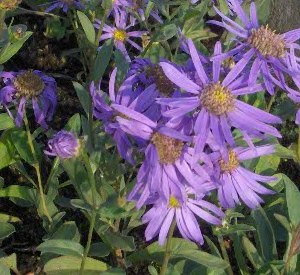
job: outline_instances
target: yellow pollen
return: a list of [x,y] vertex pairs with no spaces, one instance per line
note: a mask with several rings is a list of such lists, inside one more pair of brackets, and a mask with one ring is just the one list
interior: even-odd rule
[[124,42],[124,41],[127,37],[127,34],[124,30],[120,29],[116,29],[114,32],[114,38],[119,41]]
[[228,154],[228,161],[226,161],[222,159],[219,162],[220,167],[222,172],[225,173],[229,173],[236,169],[239,165],[239,162],[237,157],[234,151],[232,150],[230,150]]
[[200,100],[202,105],[210,112],[218,116],[223,115],[233,110],[235,106],[234,105],[234,101],[235,97],[233,95],[227,87],[223,87],[220,83],[212,83],[214,84],[210,84],[204,88],[200,96]]
[[275,31],[269,30],[268,25],[266,26],[261,26],[260,28],[251,30],[251,34],[249,38],[248,39],[248,43],[250,44],[260,52],[263,56],[268,57],[274,57],[281,58],[285,57],[286,53],[286,44],[283,37],[279,34],[276,34]]
[[24,97],[29,98],[36,97],[42,93],[45,87],[45,85],[41,77],[36,74],[31,70],[28,70],[16,77],[14,81],[14,85],[17,91],[16,95],[19,97]]
[[154,133],[151,139],[151,140],[154,145],[155,145],[159,158],[161,164],[172,164],[176,162],[180,157],[181,156],[184,144],[182,141],[163,135],[159,133]]
[[165,96],[169,96],[173,93],[174,89],[174,85],[165,74],[162,68],[158,65],[153,65],[155,66],[149,66],[146,70],[146,76],[148,77],[152,77],[156,85],[156,87],[159,91],[159,92]]
[[180,204],[178,200],[172,195],[171,197],[170,195],[169,202],[169,207],[174,208],[179,208],[180,206]]

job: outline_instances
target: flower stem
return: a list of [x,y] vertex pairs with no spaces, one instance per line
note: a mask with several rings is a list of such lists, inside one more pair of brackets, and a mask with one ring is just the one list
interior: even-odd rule
[[34,162],[32,165],[35,169],[37,177],[38,184],[38,188],[40,195],[40,197],[44,213],[48,219],[51,224],[52,220],[52,219],[48,211],[46,204],[43,188],[41,174],[40,165],[38,161],[35,149],[33,143],[33,139],[31,134],[27,117],[26,112],[24,112],[24,122],[26,130],[27,136],[28,141],[33,158]]
[[89,182],[91,186],[92,192],[93,206],[92,215],[90,221],[90,225],[89,230],[87,243],[84,252],[81,263],[79,275],[83,275],[85,265],[88,254],[90,249],[92,238],[93,232],[95,225],[98,207],[97,206],[97,198],[96,196],[97,192],[95,179],[89,159],[89,158],[86,152],[83,152],[82,155],[83,159],[88,175]]
[[229,265],[227,269],[226,270],[228,275],[234,275],[233,271],[230,264],[229,256],[228,256],[224,241],[223,237],[219,236],[221,237],[218,237],[218,241],[221,249],[222,255],[224,260],[228,262]]
[[171,256],[171,246],[172,236],[173,236],[176,225],[176,221],[174,218],[173,221],[169,230],[167,238],[166,249],[165,251],[163,263],[160,271],[160,275],[165,275],[167,271],[167,267]]
[[0,43],[3,38],[5,26],[5,21],[6,11],[1,9],[0,10]]
[[98,47],[100,38],[101,38],[102,34],[106,19],[108,15],[109,11],[107,8],[104,12],[103,16],[101,20],[100,26],[97,33],[95,40],[95,46]]
[[92,213],[92,217],[91,217],[89,230],[87,243],[85,248],[81,264],[80,269],[79,275],[83,275],[85,265],[88,254],[90,249],[92,238],[94,228],[96,219],[97,213],[95,209],[93,209]]

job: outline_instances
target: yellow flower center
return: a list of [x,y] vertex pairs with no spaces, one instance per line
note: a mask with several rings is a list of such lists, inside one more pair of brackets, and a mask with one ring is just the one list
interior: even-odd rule
[[127,37],[127,34],[124,30],[120,29],[116,29],[114,32],[114,38],[119,41],[124,42],[124,41]]
[[151,140],[154,145],[155,145],[159,158],[161,164],[172,164],[176,162],[180,157],[181,156],[184,144],[182,141],[163,135],[159,133],[154,133]]
[[228,161],[226,161],[222,159],[219,162],[220,167],[222,172],[225,173],[229,173],[236,169],[239,165],[239,162],[237,157],[234,151],[232,150],[230,150],[228,154]]
[[233,110],[234,108],[234,99],[235,99],[233,95],[227,87],[223,87],[220,83],[216,83],[214,84],[210,84],[204,88],[200,96],[200,100],[202,105],[210,112],[218,116],[223,115]]
[[153,78],[156,85],[156,87],[159,91],[159,92],[165,96],[169,96],[173,93],[174,89],[174,85],[165,74],[162,68],[158,65],[153,65],[155,66],[149,66],[146,70],[146,75],[147,77],[151,77]]
[[266,26],[262,26],[258,29],[252,29],[251,33],[252,33],[250,37],[248,39],[248,43],[250,44],[260,52],[263,56],[268,57],[274,57],[281,58],[285,57],[286,53],[286,44],[283,38],[280,34],[276,34],[275,31],[269,30],[268,25]]
[[170,195],[169,202],[169,207],[174,208],[179,208],[181,206],[180,203],[176,198],[177,197],[171,196]]
[[14,85],[17,91],[16,95],[19,97],[24,97],[29,98],[36,97],[42,93],[45,87],[45,85],[41,77],[36,74],[31,70],[29,70],[25,72],[16,77],[14,81]]

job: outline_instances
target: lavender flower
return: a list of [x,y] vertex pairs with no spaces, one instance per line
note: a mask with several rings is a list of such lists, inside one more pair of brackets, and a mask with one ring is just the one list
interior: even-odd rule
[[256,208],[263,201],[258,194],[266,195],[267,194],[274,194],[274,192],[260,184],[259,182],[266,183],[276,180],[276,178],[267,176],[262,176],[254,173],[242,167],[240,163],[243,161],[252,159],[261,156],[273,153],[275,148],[271,145],[263,146],[252,148],[246,148],[238,147],[230,149],[225,156],[218,152],[214,152],[209,156],[214,164],[214,168],[212,171],[212,180],[218,184],[218,197],[222,206],[226,208],[232,208],[242,200],[245,204],[251,208]]
[[[262,136],[261,134],[267,134],[280,137],[280,133],[273,127],[267,124],[282,122],[279,118],[257,108],[249,105],[237,99],[238,96],[253,93],[264,89],[261,85],[255,84],[249,86],[245,83],[245,79],[244,75],[238,76],[242,69],[248,62],[251,55],[247,55],[238,62],[235,67],[224,76],[220,60],[213,60],[211,66],[212,74],[207,74],[204,69],[202,62],[192,41],[188,39],[188,44],[193,63],[197,73],[194,82],[184,74],[168,63],[164,62],[160,63],[167,77],[175,84],[194,96],[167,99],[161,98],[157,100],[160,104],[165,105],[171,108],[162,115],[173,118],[179,118],[191,112],[195,114],[195,126],[194,124],[196,156],[202,151],[206,143],[210,131],[211,131],[217,143],[223,147],[227,141],[232,147],[234,141],[231,130],[231,126],[240,129],[243,133],[245,138],[249,139],[249,135]],[[217,43],[215,49],[215,54],[221,54],[221,44]]]
[[204,242],[203,236],[199,227],[199,224],[195,216],[197,216],[209,223],[216,225],[221,225],[221,220],[224,216],[224,213],[217,207],[213,204],[203,200],[203,196],[200,196],[191,189],[184,193],[183,199],[175,193],[171,193],[167,201],[159,198],[154,205],[143,217],[143,222],[148,224],[145,233],[146,240],[148,241],[152,239],[157,235],[159,235],[159,244],[162,245],[164,244],[171,225],[174,220],[176,221],[179,231],[184,238],[194,241],[202,245]]
[[[123,106],[111,105],[120,115],[115,118],[119,123],[122,130],[135,137],[138,137],[148,142],[145,148],[145,159],[137,175],[137,182],[128,199],[137,201],[137,209],[148,203],[153,194],[158,194],[160,197],[169,198],[170,194],[170,189],[179,189],[186,185],[191,187],[198,192],[205,193],[215,188],[211,182],[209,176],[200,164],[196,164],[192,170],[191,165],[193,158],[194,150],[188,146],[188,142],[190,142],[191,138],[173,129],[157,124],[142,114]],[[203,161],[209,163],[209,159],[202,153]]]
[[110,103],[108,103],[106,94],[100,92],[100,88],[95,87],[94,83],[91,83],[90,90],[93,100],[94,109],[93,113],[96,118],[104,122],[105,131],[112,136],[117,145],[118,150],[122,158],[128,161],[129,163],[134,164],[134,161],[132,155],[132,142],[121,128],[116,118],[119,114],[115,109],[111,107],[111,103],[122,106],[128,106],[128,108],[136,110],[151,116],[153,113],[153,117],[158,116],[151,106],[153,106],[155,99],[158,94],[155,90],[154,85],[150,86],[141,93],[135,93],[132,89],[131,78],[126,79],[119,89],[117,94],[115,91],[115,85],[117,70],[115,69],[111,75],[109,85],[109,97]]
[[4,106],[11,117],[13,116],[9,109],[10,104],[14,104],[17,108],[17,115],[15,119],[15,122],[18,127],[21,126],[27,102],[31,101],[35,116],[36,122],[40,124],[43,128],[47,128],[47,121],[51,121],[57,104],[56,85],[54,78],[47,76],[41,72],[36,70],[27,70],[29,71],[11,72],[2,72],[0,75],[3,79],[5,86],[0,91],[0,103]]
[[243,10],[238,0],[230,0],[231,7],[243,24],[240,25],[223,14],[216,8],[215,9],[218,14],[222,17],[223,22],[219,22],[213,20],[209,22],[223,27],[236,36],[237,43],[238,45],[232,50],[227,53],[219,55],[216,59],[221,60],[236,54],[242,59],[247,59],[248,61],[253,60],[253,62],[250,69],[248,81],[250,85],[256,82],[259,76],[262,76],[264,82],[267,89],[270,94],[274,94],[274,84],[282,88],[285,88],[284,73],[291,74],[287,68],[287,60],[291,54],[295,54],[290,51],[291,47],[297,48],[297,44],[293,43],[300,38],[300,28],[283,34],[277,34],[267,26],[261,26],[258,21],[255,3],[252,1],[250,8],[250,19]]
[[[128,18],[128,13],[124,11],[119,10],[115,10],[114,14],[115,18],[115,26],[109,26],[105,24],[103,28],[103,32],[104,32],[100,38],[99,42],[104,40],[113,38],[115,47],[121,51],[129,62],[131,61],[129,55],[125,46],[126,41],[127,42],[133,46],[135,48],[140,51],[142,51],[142,47],[135,43],[131,38],[136,38],[140,37],[140,38],[147,32],[145,31],[128,31],[129,28],[132,27],[132,24],[127,24]],[[95,28],[100,28],[101,21],[97,20],[96,21]]]
[[84,7],[80,0],[55,0],[53,1],[52,1],[50,6],[44,11],[47,12],[47,13],[54,10],[55,9],[59,8],[63,10],[63,12],[67,13],[69,9],[73,7],[79,9],[83,9]]
[[50,156],[56,156],[63,159],[67,159],[72,158],[78,156],[80,149],[80,145],[79,141],[75,136],[73,133],[64,130],[60,130],[54,137],[48,141],[48,150],[45,150],[44,153]]

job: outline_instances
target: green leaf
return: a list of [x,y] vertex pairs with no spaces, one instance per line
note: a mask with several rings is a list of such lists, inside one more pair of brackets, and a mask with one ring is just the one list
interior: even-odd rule
[[[48,275],[78,275],[78,271],[80,270],[80,267],[82,259],[81,257],[67,256],[63,256],[58,258],[53,259],[48,262],[47,263],[44,268],[44,272]],[[84,274],[87,275],[99,275],[100,272],[105,271],[109,268],[108,267],[106,263],[91,258],[87,258],[86,261]],[[107,275],[109,274],[108,272]],[[117,274],[119,273],[114,273]]]
[[0,113],[0,130],[4,130],[12,128],[16,127],[15,126],[13,119],[6,113],[2,113],[1,115]]
[[228,267],[228,263],[222,259],[220,258],[205,252],[198,250],[191,249],[189,250],[182,250],[178,253],[172,254],[171,258],[182,258],[191,260],[204,266],[207,267],[215,269],[225,269]]
[[1,241],[9,236],[15,232],[15,230],[14,226],[8,223],[0,222],[0,241]]
[[121,51],[117,50],[114,53],[116,65],[117,67],[117,75],[118,83],[121,83],[126,75],[129,68],[129,64],[124,55]]
[[[16,129],[12,131],[11,130],[10,134],[12,141],[17,150],[20,155],[22,159],[24,159],[27,163],[32,164],[34,163],[34,159],[29,145],[27,137],[27,133],[25,131],[18,129]],[[34,140],[33,143],[34,144],[36,153],[40,156],[39,150]]]
[[270,222],[266,214],[262,208],[257,209],[253,210],[251,214],[255,222],[256,228],[256,232],[258,237],[260,250],[262,257],[268,261],[275,259],[277,259],[277,254],[276,243],[274,233]]
[[275,155],[268,155],[260,157],[260,158],[256,166],[255,172],[258,174],[271,175],[272,175],[276,172],[280,162],[280,157],[279,157]]
[[0,169],[1,169],[8,166],[16,161],[15,158],[15,153],[16,149],[11,140],[10,135],[10,130],[6,131],[5,131],[0,138]]
[[106,41],[98,52],[96,57],[93,69],[92,76],[92,80],[96,82],[100,81],[108,65],[112,55],[113,49],[113,44],[114,46],[112,39],[110,39]]
[[171,23],[171,24],[166,25],[161,28],[157,34],[155,34],[155,41],[159,42],[166,41],[170,39],[176,35],[177,33],[177,26],[175,24]]
[[293,231],[292,230],[291,226],[288,220],[285,216],[275,213],[274,212],[274,216],[277,221],[289,232]]
[[95,43],[96,35],[94,27],[92,23],[88,17],[82,12],[81,11],[77,11],[77,14],[84,31],[87,38],[89,42],[93,44]]
[[21,220],[17,217],[12,216],[7,214],[0,213],[0,222],[20,222]]
[[80,234],[77,227],[75,222],[73,221],[68,221],[70,222],[66,222],[63,224],[55,231],[51,237],[51,239],[56,239],[71,240],[77,242],[81,241],[80,240]]
[[121,233],[107,231],[102,235],[101,236],[102,240],[107,244],[111,246],[112,248],[116,249],[120,249],[126,251],[134,251],[135,249],[134,238],[130,236],[125,236],[121,235]]
[[287,177],[285,178],[286,196],[286,200],[288,209],[289,217],[291,222],[294,226],[298,226],[299,223],[300,225],[300,192],[296,185]]
[[82,106],[84,110],[87,115],[89,114],[89,108],[91,99],[90,98],[89,93],[80,83],[73,81],[73,85],[75,89],[77,95]]
[[2,64],[6,62],[13,56],[18,52],[23,45],[29,38],[33,33],[31,32],[26,32],[23,38],[11,44],[9,44],[1,51],[0,56],[0,64]]
[[51,239],[53,240],[48,240],[43,243],[37,247],[37,250],[42,252],[43,253],[52,253],[60,255],[69,256],[77,256],[82,257],[83,255],[84,249],[82,245],[76,242],[70,240],[56,239]]
[[0,190],[0,197],[4,197],[21,199],[29,202],[34,203],[36,202],[36,191],[35,189],[24,186],[15,185],[11,185],[5,188],[1,189]]
[[227,228],[217,228],[216,233],[216,235],[227,235],[236,233],[241,232],[251,231],[255,231],[255,228],[252,226],[245,224],[235,224],[231,225]]
[[[16,270],[17,270],[17,259],[16,254],[11,254],[11,255],[3,257],[0,258],[0,272],[1,270],[1,265],[7,268],[7,269]],[[5,273],[1,273],[1,275],[6,275]],[[9,272],[8,274],[10,275],[11,273]]]
[[262,267],[264,263],[261,257],[258,253],[257,250],[250,240],[247,237],[243,236],[242,241],[243,247],[247,257],[253,266],[256,270]]
[[70,131],[77,134],[78,136],[80,135],[81,127],[81,121],[80,114],[76,113],[78,114],[73,115],[69,120],[66,125],[65,128],[68,131]]
[[98,242],[100,243],[95,243],[91,245],[89,253],[89,256],[100,257],[105,257],[109,255],[110,251],[110,250],[109,246],[104,243]]

